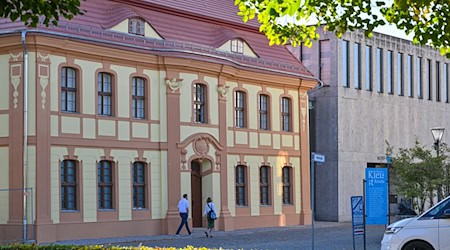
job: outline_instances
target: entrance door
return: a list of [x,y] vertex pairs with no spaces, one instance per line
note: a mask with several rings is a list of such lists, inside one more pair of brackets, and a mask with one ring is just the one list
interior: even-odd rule
[[192,211],[192,219],[193,227],[202,227],[202,192],[201,169],[201,165],[199,161],[195,160],[191,162],[191,189],[192,195],[191,193]]

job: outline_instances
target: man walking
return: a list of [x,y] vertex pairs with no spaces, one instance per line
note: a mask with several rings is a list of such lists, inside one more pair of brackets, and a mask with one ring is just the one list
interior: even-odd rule
[[179,234],[183,226],[184,224],[189,234],[189,236],[191,236],[191,232],[189,228],[187,220],[188,218],[189,207],[189,203],[187,199],[188,195],[186,194],[184,194],[182,199],[179,201],[178,208],[180,215],[181,219],[181,223],[176,233],[176,236],[179,236]]

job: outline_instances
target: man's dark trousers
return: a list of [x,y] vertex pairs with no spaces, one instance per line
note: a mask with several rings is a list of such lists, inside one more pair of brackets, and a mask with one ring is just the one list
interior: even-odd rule
[[178,229],[176,233],[178,235],[180,232],[183,226],[184,225],[185,225],[187,230],[190,236],[191,232],[188,225],[187,221],[188,217],[188,214],[186,213],[180,213],[180,216],[182,220],[181,219],[181,224],[180,224]]

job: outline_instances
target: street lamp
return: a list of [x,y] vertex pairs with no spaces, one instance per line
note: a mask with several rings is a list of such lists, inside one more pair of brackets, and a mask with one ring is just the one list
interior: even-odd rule
[[[432,128],[431,131],[433,136],[434,142],[434,148],[436,149],[437,157],[439,157],[439,146],[443,136],[445,129],[446,128],[438,127],[436,128]],[[439,186],[438,195],[438,201],[442,200],[441,199],[441,186]]]

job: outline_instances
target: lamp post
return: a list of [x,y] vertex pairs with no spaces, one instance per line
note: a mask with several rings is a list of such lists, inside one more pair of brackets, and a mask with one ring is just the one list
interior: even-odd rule
[[[446,128],[439,127],[435,127],[437,128],[432,128],[431,131],[433,136],[434,142],[434,148],[436,149],[437,157],[439,157],[439,149],[440,143],[442,139],[445,129]],[[438,194],[438,201],[442,200],[441,199],[441,185],[439,185]],[[447,178],[448,176],[448,171],[447,173]]]

